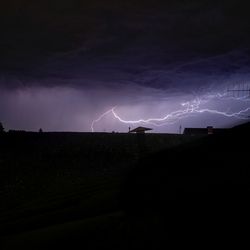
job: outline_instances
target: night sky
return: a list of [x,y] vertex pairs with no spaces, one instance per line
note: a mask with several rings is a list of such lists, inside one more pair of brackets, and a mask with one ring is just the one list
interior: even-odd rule
[[144,0],[135,1],[107,0],[76,1],[54,0],[11,0],[1,3],[0,12],[0,120],[6,129],[14,129],[38,131],[40,127],[45,131],[109,131],[127,132],[129,127],[144,126],[153,128],[155,132],[179,132],[179,127],[201,126],[228,127],[247,121],[250,115],[250,103],[249,92],[232,92],[227,90],[250,89],[250,18],[248,5],[241,1],[174,0],[170,1]]

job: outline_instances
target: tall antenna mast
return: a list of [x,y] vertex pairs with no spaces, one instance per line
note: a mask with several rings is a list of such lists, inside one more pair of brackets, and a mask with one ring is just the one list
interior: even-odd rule
[[182,130],[182,125],[180,125],[179,128],[179,134],[181,134]]

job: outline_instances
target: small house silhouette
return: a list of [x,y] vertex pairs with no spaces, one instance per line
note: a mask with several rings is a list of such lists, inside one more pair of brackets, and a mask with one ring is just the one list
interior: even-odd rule
[[153,130],[150,128],[142,127],[138,127],[134,129],[129,131],[131,133],[141,133],[139,134],[145,133],[145,131]]

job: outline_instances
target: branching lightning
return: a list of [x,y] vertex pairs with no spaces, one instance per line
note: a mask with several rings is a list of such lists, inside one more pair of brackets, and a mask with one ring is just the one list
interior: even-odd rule
[[244,103],[250,102],[250,99],[245,97],[228,97],[225,92],[224,93],[208,94],[198,98],[198,97],[190,101],[184,102],[179,105],[183,108],[171,112],[160,117],[153,117],[146,119],[129,120],[123,119],[121,115],[118,112],[116,106],[107,111],[99,116],[96,120],[92,121],[91,128],[92,132],[95,132],[94,128],[96,123],[100,122],[105,116],[110,115],[121,123],[134,125],[143,124],[149,124],[155,126],[162,126],[172,124],[177,122],[185,118],[200,115],[198,114],[206,113],[213,114],[225,117],[238,119],[245,120],[249,119],[250,106],[247,107],[236,112],[230,112],[228,109],[227,111],[207,108],[202,108],[201,106],[216,99],[217,100],[233,100],[239,102],[246,102]]
[[107,111],[101,115],[95,120],[92,121],[91,127],[91,131],[94,132],[94,127],[95,123],[99,122],[101,119],[107,115],[112,112],[112,110],[116,107],[113,107],[113,108]]

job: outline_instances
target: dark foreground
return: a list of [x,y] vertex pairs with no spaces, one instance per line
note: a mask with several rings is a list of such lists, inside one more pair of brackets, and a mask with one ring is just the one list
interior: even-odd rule
[[249,208],[249,123],[222,134],[203,137],[176,135],[160,135],[148,134],[142,136],[123,134],[31,133],[12,134],[8,133],[0,135],[0,170],[1,176],[0,239],[1,249],[44,249],[48,248],[85,249],[162,249],[173,245],[177,248],[179,246],[203,248],[208,246],[212,247],[239,246],[248,242]]

